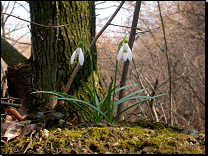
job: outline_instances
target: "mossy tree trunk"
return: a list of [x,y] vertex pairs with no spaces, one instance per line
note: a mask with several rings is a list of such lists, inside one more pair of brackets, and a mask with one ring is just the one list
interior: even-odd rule
[[[34,55],[35,56],[31,55],[30,61],[35,58],[31,58],[38,56],[38,57],[34,63],[34,67],[32,72],[34,76],[34,88],[36,88],[47,91],[55,91],[62,92],[68,81],[72,73],[78,62],[79,61],[75,61],[73,65],[70,64],[70,59],[73,53],[76,49],[79,41],[82,41],[88,45],[90,45],[92,39],[95,35],[95,17],[89,19],[80,21],[80,22],[67,26],[55,28],[50,28],[50,29],[43,27],[37,25],[31,24],[32,39],[32,43],[33,51]],[[88,1],[29,1],[30,7],[31,21],[37,23],[47,25],[63,25],[75,22],[82,18],[84,16],[89,17],[95,15],[95,9],[94,2]],[[91,69],[90,66],[90,61],[89,57],[87,57],[72,83],[68,94],[80,99],[90,102],[92,101],[89,97],[81,83],[80,80],[82,80],[88,84],[89,84],[92,89]],[[92,51],[94,67],[94,71],[96,88],[96,92],[100,99],[105,95],[102,84],[101,84],[99,71],[97,62],[96,47],[92,47]],[[68,110],[74,108],[70,105],[65,102],[64,108],[60,106],[56,109]],[[42,38],[44,39],[44,46],[40,52],[41,46],[43,41]],[[84,54],[86,49],[83,47],[82,49]],[[47,37],[46,34],[47,30],[48,32]],[[38,55],[40,50],[39,57]]]

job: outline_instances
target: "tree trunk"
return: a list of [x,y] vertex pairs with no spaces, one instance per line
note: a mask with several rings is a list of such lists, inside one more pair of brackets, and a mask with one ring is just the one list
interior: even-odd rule
[[[128,44],[131,50],[133,48],[133,44],[135,39],[136,30],[135,27],[137,27],[138,19],[141,5],[141,1],[137,1],[135,7],[131,30]],[[128,60],[124,62],[122,73],[120,85],[120,87],[126,86],[127,74],[128,74],[129,60]],[[119,114],[121,112],[125,109],[126,109],[125,102],[121,103],[123,104],[118,105],[117,110],[117,114]],[[123,98],[125,95],[125,89],[119,91],[119,99]],[[119,116],[118,115],[117,121],[123,120],[125,115],[125,112],[123,113]]]
[[[31,26],[32,36],[33,40],[32,41],[34,56],[38,56],[34,64],[33,74],[34,76],[34,87],[42,90],[51,91],[57,91],[62,92],[64,87],[65,87],[70,76],[76,66],[77,62],[76,60],[72,66],[70,63],[70,59],[73,53],[76,49],[79,41],[82,41],[88,45],[90,45],[92,39],[95,35],[95,17],[89,19],[80,21],[80,22],[67,26],[55,28],[50,28],[47,37],[46,34],[48,28],[41,27],[33,24]],[[46,25],[64,25],[75,22],[82,18],[84,16],[89,17],[95,15],[94,2],[84,1],[30,1],[31,21],[34,22]],[[76,78],[73,82],[68,93],[69,94],[77,98],[90,102],[89,94],[84,91],[84,88],[80,82],[80,79],[84,81],[88,84],[92,84],[91,79],[90,61],[89,57],[88,57],[79,71],[76,76]],[[103,98],[104,94],[105,94],[100,80],[100,76],[97,63],[96,50],[96,46],[92,50],[93,59],[96,90],[99,98]],[[41,51],[40,51],[42,42],[41,37],[45,40],[44,45]],[[65,110],[69,110],[69,106],[65,103]],[[83,52],[86,50],[83,46]],[[40,52],[39,56],[38,55],[39,51]]]
[[[66,85],[78,61],[75,61],[73,65],[70,64],[70,59],[73,53],[76,49],[79,41],[82,41],[88,45],[90,45],[92,39],[95,35],[95,17],[93,17],[88,19],[79,21],[80,22],[67,26],[57,27],[53,27],[49,28],[40,26],[35,24],[31,24],[32,46],[32,53],[30,58],[31,64],[30,68],[32,72],[33,76],[33,84],[34,88],[41,90],[63,92],[63,89]],[[31,22],[39,23],[48,26],[50,25],[55,26],[60,25],[64,25],[75,22],[85,16],[88,17],[95,15],[95,9],[94,2],[84,1],[30,1],[29,4],[30,4]],[[88,56],[84,62],[72,84],[68,93],[74,97],[90,102],[92,101],[89,95],[85,90],[80,81],[81,79],[88,84],[92,89],[92,80],[91,75],[90,60]],[[91,50],[93,57],[94,69],[94,73],[96,88],[96,93],[101,100],[105,94],[103,87],[100,80],[100,75],[97,62],[96,47],[94,46]],[[73,107],[65,102],[64,107],[58,106],[56,110],[60,111],[66,115],[69,115],[70,111]],[[48,99],[48,95],[43,95],[43,97]],[[34,107],[40,107],[37,103]],[[83,52],[87,50],[83,47]],[[47,105],[48,101],[44,104]],[[47,106],[48,110],[50,108]]]

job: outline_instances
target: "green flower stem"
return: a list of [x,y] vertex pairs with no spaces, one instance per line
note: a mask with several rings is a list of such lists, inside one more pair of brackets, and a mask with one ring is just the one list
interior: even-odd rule
[[[111,114],[111,122],[113,118],[113,107],[115,94],[115,89],[114,89],[113,94],[113,98],[112,101],[113,99],[112,103]],[[116,58],[116,66],[114,80],[114,88],[116,87],[116,82],[117,70],[117,66],[118,62]]]
[[96,96],[95,93],[95,83],[94,76],[93,63],[91,52],[89,50],[90,59],[91,63],[92,77],[93,86],[93,90],[94,98]]
[[92,56],[89,46],[88,46],[83,42],[81,41],[78,43],[84,45],[87,49],[89,53],[90,57],[91,66],[92,74],[93,90],[94,98],[95,96],[95,85],[94,76],[93,63]]
[[[98,106],[99,102],[97,105],[97,99],[95,91],[95,83],[94,76],[93,63],[92,56],[89,46],[88,46],[83,42],[81,41],[77,44],[81,44],[84,45],[87,49],[89,53],[91,65],[92,76],[93,88],[93,99],[92,99],[95,106],[95,107],[99,109]],[[96,112],[96,117],[97,119],[100,113],[97,111]]]
[[[113,98],[112,101],[113,99],[112,103],[111,114],[111,123],[113,119],[113,108],[115,93],[115,89],[113,92]],[[117,66],[118,62],[116,58],[116,66],[114,80],[114,89],[116,86],[116,82],[117,70]],[[126,38],[124,38],[119,44],[118,49],[118,53],[120,49],[123,42],[124,41],[126,41]]]

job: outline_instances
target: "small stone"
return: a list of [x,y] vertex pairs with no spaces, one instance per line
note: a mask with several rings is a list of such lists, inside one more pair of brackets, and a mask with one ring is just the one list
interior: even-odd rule
[[63,124],[65,121],[62,119],[60,119],[59,122],[61,124]]
[[61,132],[61,128],[57,128],[57,132]]
[[44,129],[42,133],[42,137],[44,138],[48,138],[49,136],[49,131],[46,129]]
[[120,144],[117,142],[112,145],[112,146],[116,147]]
[[108,151],[106,152],[104,153],[106,154],[112,154],[112,153]]

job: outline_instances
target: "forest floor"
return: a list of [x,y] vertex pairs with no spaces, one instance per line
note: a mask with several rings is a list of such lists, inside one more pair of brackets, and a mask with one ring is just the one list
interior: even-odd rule
[[199,154],[205,154],[205,134],[200,133],[195,135],[186,133],[184,130],[174,126],[155,122],[153,121],[143,121],[139,120],[133,123],[122,121],[115,124],[103,123],[92,124],[87,126],[83,124],[79,124],[70,126],[66,125],[58,125],[61,131],[53,133],[56,130],[57,126],[49,129],[49,136],[44,138],[42,134],[38,131],[32,135],[24,136],[19,136],[9,141],[5,144],[1,144],[1,154],[131,154]]

